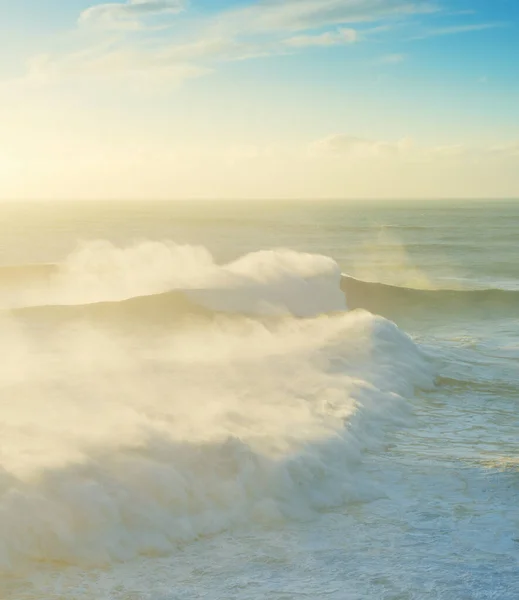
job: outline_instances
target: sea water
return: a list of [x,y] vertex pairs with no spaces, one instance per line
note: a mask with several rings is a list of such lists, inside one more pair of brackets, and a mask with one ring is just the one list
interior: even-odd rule
[[519,598],[519,255],[515,239],[519,224],[519,202],[244,202],[24,203],[0,205],[0,593],[1,600],[144,600],[205,599],[512,600]]

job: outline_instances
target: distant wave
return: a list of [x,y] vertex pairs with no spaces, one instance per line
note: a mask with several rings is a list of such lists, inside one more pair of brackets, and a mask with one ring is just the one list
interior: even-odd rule
[[3,312],[14,316],[20,320],[33,321],[43,325],[51,326],[74,321],[86,321],[102,325],[142,327],[148,327],[153,324],[160,325],[196,318],[209,317],[217,312],[198,304],[182,291],[173,291],[113,301],[104,301],[81,304],[49,305],[32,306],[10,309]]
[[446,386],[458,392],[475,391],[482,394],[487,394],[498,395],[502,398],[515,398],[517,395],[517,385],[511,382],[501,381],[495,379],[489,380],[481,380],[466,378],[461,378],[442,376],[436,377],[436,384],[441,387]]
[[360,280],[342,273],[333,258],[302,253],[284,249],[253,252],[227,264],[218,265],[206,248],[168,243],[146,242],[122,249],[101,241],[85,243],[59,265],[43,264],[0,267],[0,309],[9,310],[22,318],[36,318],[42,322],[54,323],[77,318],[118,323],[160,323],[176,319],[220,313],[255,316],[285,316],[308,317],[359,308],[397,321],[409,313],[435,314],[492,313],[519,314],[519,291],[496,289],[468,290],[438,289],[416,289]]
[[459,313],[465,311],[484,313],[499,310],[519,314],[519,290],[487,289],[472,289],[464,290],[442,289],[418,289],[394,286],[382,283],[362,281],[343,274],[341,287],[346,296],[349,309],[362,308],[374,313],[392,318],[410,311],[445,312],[454,312]]
[[41,325],[54,326],[69,322],[85,321],[101,325],[136,328],[153,326],[165,326],[192,320],[213,318],[220,315],[243,317],[267,318],[293,316],[306,317],[343,312],[346,307],[326,306],[326,299],[321,299],[314,312],[308,310],[308,299],[302,298],[299,305],[284,303],[268,303],[263,298],[253,296],[251,290],[205,289],[194,290],[190,289],[166,292],[111,301],[103,301],[80,304],[63,304],[31,306],[9,309],[3,312],[20,320],[35,322]]

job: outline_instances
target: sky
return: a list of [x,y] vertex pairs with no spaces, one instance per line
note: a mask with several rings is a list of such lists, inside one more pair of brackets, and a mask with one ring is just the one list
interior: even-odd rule
[[89,0],[0,0],[0,200],[49,199],[310,198],[519,198],[519,2],[515,0],[129,0],[104,3]]

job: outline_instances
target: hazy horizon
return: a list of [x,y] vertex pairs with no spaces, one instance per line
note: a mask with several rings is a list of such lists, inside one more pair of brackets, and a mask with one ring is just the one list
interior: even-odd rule
[[0,199],[80,199],[285,198],[289,199],[422,198],[519,198],[519,86],[514,57],[519,51],[518,8],[506,1],[435,0],[306,0],[190,0],[131,0],[108,3],[82,0],[39,2],[28,0],[12,5],[0,24],[4,48],[0,62]]
[[469,203],[483,203],[487,202],[500,203],[510,203],[519,202],[519,197],[421,197],[362,197],[352,198],[330,197],[272,197],[268,198],[252,197],[232,197],[224,198],[211,197],[131,198],[76,198],[72,197],[66,198],[8,198],[0,199],[0,204],[47,204],[52,203],[63,204],[84,204],[107,203],[121,204],[148,203],[164,204],[171,203],[283,203],[335,203],[354,204],[358,203],[390,205],[391,203],[416,204],[455,202],[460,204]]

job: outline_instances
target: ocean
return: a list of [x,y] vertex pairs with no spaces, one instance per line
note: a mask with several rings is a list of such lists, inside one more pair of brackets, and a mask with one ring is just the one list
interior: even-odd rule
[[0,204],[0,600],[298,600],[518,600],[519,588],[519,202],[432,201],[408,202],[45,202]]

